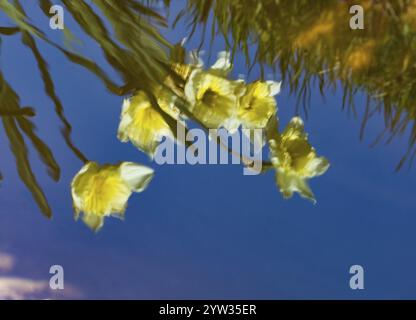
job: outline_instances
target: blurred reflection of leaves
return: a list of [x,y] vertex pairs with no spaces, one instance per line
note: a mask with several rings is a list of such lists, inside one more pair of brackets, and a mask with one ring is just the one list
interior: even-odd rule
[[[62,133],[67,145],[82,162],[87,162],[87,158],[71,141],[71,126],[64,113],[64,108],[55,90],[54,82],[49,72],[47,63],[37,46],[37,41],[45,42],[61,52],[69,61],[82,67],[99,78],[110,92],[117,95],[126,95],[140,89],[150,92],[154,85],[162,82],[169,72],[168,53],[172,47],[160,34],[157,27],[166,26],[166,20],[156,11],[147,5],[135,0],[119,1],[112,0],[104,1],[94,1],[91,5],[84,1],[62,0],[65,7],[85,33],[100,47],[107,61],[119,74],[124,82],[120,85],[115,84],[99,66],[87,57],[71,51],[52,41],[37,27],[31,24],[21,3],[17,0],[12,1],[0,0],[0,8],[10,19],[14,26],[0,27],[0,38],[10,36],[21,36],[22,44],[28,48],[36,60],[46,93],[55,106],[55,111],[62,124]],[[34,116],[34,109],[20,106],[19,96],[0,73],[0,115],[12,151],[15,157],[20,177],[32,194],[41,211],[49,218],[52,214],[48,202],[32,170],[28,157],[28,149],[24,138],[28,138],[46,166],[51,177],[57,181],[60,174],[60,169],[50,149],[35,133],[35,127],[30,117]],[[45,15],[49,16],[49,8],[53,5],[49,0],[39,0],[38,4]],[[65,30],[65,36],[72,37],[71,31]],[[114,36],[107,28],[108,23],[113,30]],[[165,5],[169,5],[169,1],[164,1]]]
[[[360,136],[363,137],[366,124],[369,118],[376,113],[384,115],[385,129],[377,138],[375,143],[385,138],[387,142],[397,135],[403,135],[410,126],[409,149],[398,165],[398,170],[408,159],[410,164],[416,155],[416,127],[414,123],[416,115],[416,0],[402,0],[398,1],[378,0],[343,1],[335,0],[279,0],[248,1],[244,0],[223,1],[219,0],[188,0],[188,6],[178,15],[176,22],[187,17],[192,34],[199,24],[202,28],[201,46],[207,39],[206,30],[210,30],[211,40],[218,35],[223,35],[233,56],[241,50],[244,54],[249,68],[259,63],[264,77],[264,66],[268,65],[280,73],[283,81],[297,97],[296,113],[301,105],[307,115],[312,85],[317,82],[322,95],[328,90],[341,86],[343,90],[342,108],[348,107],[356,117],[357,113],[353,98],[356,92],[363,91],[368,97],[363,117]],[[351,30],[349,26],[349,7],[357,4],[362,5],[365,13],[365,30]],[[254,56],[250,55],[252,47],[256,50]]]

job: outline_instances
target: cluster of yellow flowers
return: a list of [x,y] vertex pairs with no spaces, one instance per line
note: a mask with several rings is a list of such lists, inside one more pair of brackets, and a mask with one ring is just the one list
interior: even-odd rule
[[[297,117],[292,120],[282,134],[278,133],[277,106],[275,97],[280,91],[280,82],[270,81],[256,81],[247,84],[245,81],[228,79],[232,67],[227,53],[221,52],[216,63],[206,70],[199,58],[188,64],[175,64],[172,69],[185,81],[182,89],[178,92],[177,88],[170,87],[172,79],[168,77],[165,83],[155,88],[153,93],[154,102],[145,91],[138,91],[134,96],[124,100],[118,132],[118,139],[123,142],[132,142],[137,148],[146,153],[152,158],[163,137],[175,139],[175,133],[167,120],[179,121],[188,119],[189,115],[200,124],[208,129],[226,128],[232,134],[239,129],[263,129],[266,137],[265,141],[269,143],[271,164],[276,170],[278,187],[285,198],[291,197],[294,192],[314,201],[314,196],[307,182],[309,178],[323,174],[330,165],[325,158],[317,156],[315,150],[308,142],[301,119]],[[145,189],[153,176],[153,170],[144,166],[128,162],[117,165],[107,165],[101,166],[94,162],[88,162],[75,177],[72,183],[72,195],[77,218],[83,212],[82,219],[92,230],[99,230],[103,224],[104,218],[108,216],[123,217],[127,202],[132,192],[139,192]],[[186,110],[178,103],[179,99],[185,101]]]
[[[186,119],[186,117],[175,104],[179,96],[186,101],[187,109],[194,119],[208,129],[216,129],[222,127],[233,133],[237,131],[240,126],[246,129],[261,129],[266,127],[270,118],[276,114],[277,108],[274,96],[280,92],[280,82],[268,81],[256,81],[247,85],[243,80],[231,80],[227,77],[231,67],[228,54],[223,51],[212,67],[206,70],[199,60],[188,65],[175,65],[174,70],[186,81],[182,92],[177,93],[170,89],[168,81],[162,86],[157,87],[153,93],[160,108],[173,120]],[[175,133],[151,101],[145,92],[139,91],[131,98],[124,100],[118,135],[120,141],[125,142],[130,141],[141,150],[152,158],[163,136],[174,139]]]

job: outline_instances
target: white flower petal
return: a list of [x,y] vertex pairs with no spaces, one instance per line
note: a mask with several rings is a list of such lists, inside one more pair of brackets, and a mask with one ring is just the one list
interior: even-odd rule
[[195,50],[191,51],[190,52],[188,58],[188,63],[198,68],[202,68],[204,65],[204,63],[200,56],[204,54],[204,51],[200,51]]
[[311,177],[318,176],[319,176],[326,172],[329,167],[329,162],[326,158],[322,157],[317,157],[315,158],[314,158],[305,165],[305,170],[310,173]]
[[216,62],[211,66],[211,69],[217,69],[226,71],[231,69],[230,54],[230,53],[226,51],[223,51],[218,53],[218,57]]
[[122,109],[122,113],[128,112],[126,111],[129,109],[131,102],[130,104],[130,99],[125,99],[123,100]]
[[196,69],[192,71],[185,85],[184,90],[185,95],[187,99],[191,106],[195,106],[194,105],[196,102],[196,94],[194,84],[194,78],[202,71],[198,69]]
[[281,82],[271,81],[267,81],[268,86],[269,84],[270,95],[273,96],[274,96],[280,93],[281,89]]
[[144,190],[153,178],[154,172],[151,168],[130,162],[124,162],[120,167],[120,174],[122,179],[128,184],[132,191],[136,192],[140,192]]

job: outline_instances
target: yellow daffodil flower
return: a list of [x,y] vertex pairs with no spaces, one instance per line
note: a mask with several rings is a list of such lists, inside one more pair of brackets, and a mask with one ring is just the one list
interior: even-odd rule
[[292,197],[293,192],[297,192],[303,197],[311,200],[315,203],[315,198],[312,191],[309,186],[308,179],[313,177],[322,175],[329,168],[329,163],[327,159],[323,157],[318,157],[314,148],[309,144],[307,135],[304,131],[303,121],[299,117],[295,117],[290,122],[280,137],[280,141],[270,140],[271,157],[271,161],[277,172],[277,184],[285,199]]
[[[173,139],[174,135],[170,127],[158,110],[155,109],[145,92],[139,91],[137,94],[129,99],[125,99],[122,107],[121,120],[118,131],[118,137],[120,141],[125,142],[130,141],[138,148],[146,153],[152,158],[156,149],[163,137],[168,137]],[[174,105],[175,96],[167,89],[161,87],[156,90],[155,94],[158,103],[162,110],[175,119],[179,119],[179,111]]]
[[274,96],[280,92],[280,82],[269,81],[265,82],[259,81],[247,84],[245,94],[240,99],[240,103],[238,113],[238,117],[241,121],[243,128],[252,129],[256,129],[265,128],[271,116],[275,115],[277,111],[277,105]]
[[233,81],[226,78],[227,74],[231,69],[231,64],[229,60],[229,53],[225,52],[219,53],[217,61],[208,70],[204,70],[200,67],[193,70],[190,75],[185,85],[184,92],[187,100],[190,106],[190,111],[198,121],[208,128],[215,129],[223,127],[232,132],[236,131],[239,126],[239,122],[237,118],[238,100],[238,93],[242,92],[241,87],[241,81]]
[[[252,130],[254,129],[265,129],[271,117],[275,116],[277,112],[277,104],[274,96],[280,92],[281,83],[273,81],[256,81],[245,86],[245,91],[239,100],[238,114],[238,118],[241,123],[243,129],[250,129],[250,134],[249,138],[253,143],[257,143],[259,145],[264,145],[267,141],[264,139],[265,131],[263,130],[263,134],[257,134],[260,132]],[[245,130],[244,133],[248,134]]]
[[280,92],[280,83],[272,81],[263,82],[259,81],[246,85],[243,80],[239,80],[233,81],[228,79],[227,76],[232,67],[229,53],[225,52],[219,53],[217,61],[207,71],[200,68],[196,68],[191,72],[184,89],[186,98],[190,104],[190,110],[193,114],[202,124],[211,129],[222,127],[226,128],[229,132],[233,133],[241,126],[246,129],[260,129],[265,128],[270,118],[275,115],[277,110],[276,103],[274,96]]
[[82,219],[92,230],[97,231],[103,226],[105,217],[112,216],[123,218],[129,197],[134,192],[141,192],[147,187],[153,176],[153,169],[130,162],[124,162],[118,165],[100,165],[95,162],[88,162],[76,175],[72,181],[71,185],[71,189],[75,214],[75,218],[78,219],[82,211]]
[[187,99],[190,104],[190,110],[197,120],[198,120],[207,127],[211,129],[215,129],[223,127],[230,131],[235,131],[238,127],[238,122],[236,118],[237,106],[237,97],[235,93],[239,82],[229,80],[209,71],[194,70],[185,86],[185,94]]

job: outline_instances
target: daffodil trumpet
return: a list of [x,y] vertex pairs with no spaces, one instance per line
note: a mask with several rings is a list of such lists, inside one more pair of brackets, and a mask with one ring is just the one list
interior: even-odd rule
[[114,165],[109,164],[103,165],[90,161],[85,164],[72,180],[71,190],[76,220],[81,216],[85,224],[93,230],[98,231],[103,225],[105,218],[111,216],[123,219],[128,200],[133,192],[141,192],[146,189],[153,176],[153,170],[145,166],[131,162],[124,162]]

